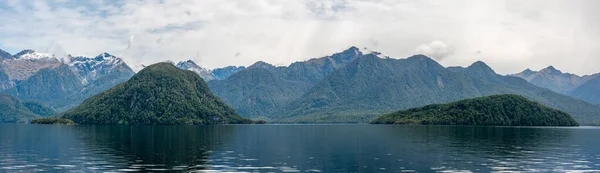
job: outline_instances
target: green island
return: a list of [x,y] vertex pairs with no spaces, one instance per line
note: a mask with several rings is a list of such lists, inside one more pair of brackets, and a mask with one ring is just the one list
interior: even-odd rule
[[35,119],[31,121],[31,124],[56,124],[69,125],[73,125],[75,124],[72,120],[61,118],[47,117],[45,118],[41,118]]
[[579,124],[567,113],[554,109],[545,106],[518,95],[494,95],[490,96],[463,100],[445,104],[435,104],[396,112],[384,115],[371,121],[372,124],[421,124],[444,125],[484,125],[507,126],[578,126]]
[[79,106],[65,112],[61,117],[72,120],[78,124],[127,124],[131,125],[144,124],[225,124],[240,124],[267,123],[262,121],[255,121],[239,116],[234,109],[227,105],[210,91],[205,81],[194,72],[180,69],[168,62],[164,62],[148,66],[135,75],[129,80],[86,100]]

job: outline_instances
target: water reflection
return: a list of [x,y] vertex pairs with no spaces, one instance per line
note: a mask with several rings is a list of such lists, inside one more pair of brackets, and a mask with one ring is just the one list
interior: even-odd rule
[[216,145],[221,145],[227,142],[235,128],[220,126],[83,126],[77,129],[80,139],[87,147],[81,149],[87,151],[97,151],[96,155],[109,156],[103,160],[110,160],[122,164],[121,168],[125,167],[126,171],[163,171],[167,170],[188,171],[210,169],[207,164],[209,160],[209,155],[213,154]]
[[542,172],[591,171],[600,169],[600,151],[596,148],[600,143],[600,139],[594,138],[600,130],[596,128],[523,128],[456,126],[391,126],[369,125],[252,125],[210,126],[67,126],[2,124],[0,128],[0,172],[65,171],[103,172],[108,171],[125,172],[129,171],[218,172],[417,172],[474,172],[513,171]]

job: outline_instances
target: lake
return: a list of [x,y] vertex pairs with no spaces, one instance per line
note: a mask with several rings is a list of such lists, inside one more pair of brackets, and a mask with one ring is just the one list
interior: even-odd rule
[[12,124],[0,124],[0,172],[31,172],[35,171],[84,172],[168,171],[179,172],[193,171],[204,172],[478,172],[501,171],[558,172],[571,171],[600,171],[600,127],[556,128],[450,126],[418,126],[366,125],[239,125],[205,126],[79,126]]

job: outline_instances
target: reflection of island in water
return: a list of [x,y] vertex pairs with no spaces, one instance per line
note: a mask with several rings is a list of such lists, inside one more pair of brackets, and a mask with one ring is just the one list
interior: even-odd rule
[[80,136],[81,142],[87,145],[89,151],[96,152],[93,156],[99,156],[99,160],[104,160],[109,167],[97,167],[105,169],[115,165],[116,170],[127,171],[162,171],[166,170],[185,171],[211,169],[207,164],[211,153],[215,146],[226,142],[235,128],[222,126],[81,126],[76,128]]
[[[257,158],[254,166],[277,166],[286,165],[301,171],[312,170],[318,170],[326,172],[366,172],[414,170],[420,172],[470,170],[476,172],[498,170],[540,170],[551,171],[558,166],[552,164],[568,162],[572,164],[564,166],[560,169],[568,170],[582,165],[569,160],[582,155],[576,151],[568,151],[574,129],[546,128],[484,127],[468,126],[386,126],[352,125],[284,125],[282,126],[258,126],[239,128],[231,142],[245,144],[244,148],[231,149],[238,153],[243,153],[248,157]],[[594,166],[588,164],[584,166]]]

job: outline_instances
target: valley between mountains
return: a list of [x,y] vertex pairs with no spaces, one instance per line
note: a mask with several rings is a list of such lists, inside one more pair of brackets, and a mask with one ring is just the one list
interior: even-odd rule
[[[576,122],[567,124],[600,125],[600,75],[579,76],[562,72],[551,67],[538,71],[526,70],[521,73],[512,75],[499,75],[485,63],[480,61],[466,67],[445,67],[425,55],[416,55],[405,58],[389,57],[377,52],[352,47],[346,50],[324,57],[293,63],[288,66],[276,66],[261,61],[247,67],[232,66],[215,69],[205,69],[191,60],[174,63],[167,62],[146,67],[137,74],[119,57],[106,53],[93,57],[70,56],[60,57],[31,50],[24,50],[13,55],[0,50],[0,89],[3,93],[0,105],[2,109],[21,113],[11,113],[10,117],[0,117],[2,122],[28,122],[35,118],[53,116],[66,116],[82,122],[94,123],[99,116],[107,124],[170,124],[171,120],[187,124],[253,123],[247,119],[262,120],[272,123],[367,123],[384,114],[435,104],[448,103],[466,99],[497,95],[515,95],[538,103],[548,108],[569,114]],[[135,98],[124,97],[116,99],[110,95],[127,95]],[[176,92],[167,89],[173,86],[181,89]],[[160,117],[164,114],[175,113],[172,117]],[[192,116],[185,114],[191,112],[204,116]],[[127,117],[128,122],[114,117]],[[174,102],[186,107],[173,106]],[[173,69],[181,69],[189,72],[180,72]],[[103,109],[110,112],[97,113]],[[96,105],[110,105],[103,108]],[[154,95],[166,95],[161,98]],[[146,118],[138,118],[143,114]]]

